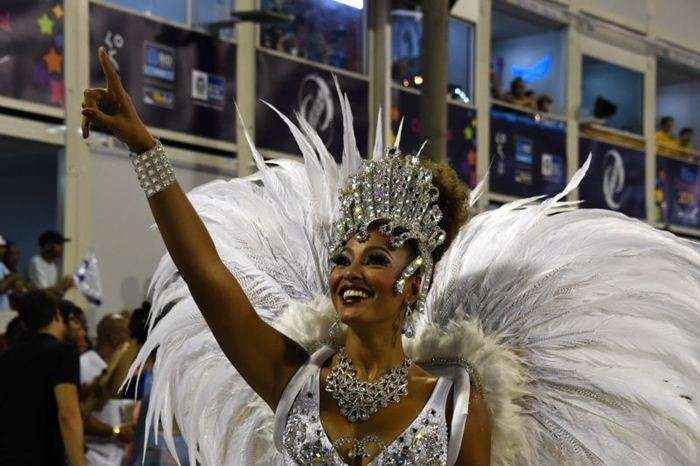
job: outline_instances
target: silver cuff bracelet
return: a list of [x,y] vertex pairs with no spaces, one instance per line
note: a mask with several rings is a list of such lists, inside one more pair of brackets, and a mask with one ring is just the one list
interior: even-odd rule
[[139,183],[146,196],[150,197],[162,191],[176,181],[173,169],[171,164],[160,141],[157,141],[155,146],[151,149],[145,152],[138,154],[132,154],[131,161],[135,171]]

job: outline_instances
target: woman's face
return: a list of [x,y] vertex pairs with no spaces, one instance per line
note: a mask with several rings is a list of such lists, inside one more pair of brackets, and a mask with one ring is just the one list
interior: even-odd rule
[[330,277],[330,284],[333,304],[343,323],[354,326],[388,323],[401,329],[404,304],[415,300],[418,280],[415,276],[408,280],[402,294],[398,295],[394,292],[394,284],[412,258],[411,252],[405,247],[393,250],[390,248],[388,238],[376,230],[372,230],[366,242],[359,242],[354,238],[348,241],[343,250],[333,258],[333,267]]

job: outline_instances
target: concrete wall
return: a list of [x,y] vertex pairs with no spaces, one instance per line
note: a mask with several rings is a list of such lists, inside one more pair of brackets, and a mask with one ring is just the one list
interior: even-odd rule
[[[93,325],[106,313],[127,309],[132,310],[142,302],[153,270],[166,250],[157,230],[150,228],[154,222],[145,197],[137,184],[129,162],[124,154],[98,152],[93,154],[92,167],[93,244],[100,262],[104,291],[104,303],[95,314]],[[187,190],[223,176],[200,169],[176,166],[177,177],[183,189]]]

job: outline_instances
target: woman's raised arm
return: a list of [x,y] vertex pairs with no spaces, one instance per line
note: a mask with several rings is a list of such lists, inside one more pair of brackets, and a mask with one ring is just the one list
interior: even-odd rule
[[[224,353],[251,387],[274,409],[288,380],[305,360],[306,355],[302,348],[269,326],[258,316],[239,284],[220,259],[210,236],[199,216],[178,184],[174,182],[163,190],[149,197],[148,201],[155,220],[168,251]],[[84,92],[82,136],[88,138],[91,122],[96,123],[112,133],[129,147],[132,152],[142,153],[155,147],[156,142],[140,119],[106,52],[101,47],[99,58],[107,79],[107,89],[89,89]],[[110,108],[110,114],[103,112],[103,108]]]

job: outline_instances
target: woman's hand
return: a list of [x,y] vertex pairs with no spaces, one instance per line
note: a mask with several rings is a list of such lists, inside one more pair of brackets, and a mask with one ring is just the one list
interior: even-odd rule
[[[155,146],[155,140],[150,134],[138,115],[130,97],[126,91],[104,48],[100,46],[99,53],[99,59],[107,80],[107,88],[92,88],[85,90],[82,106],[83,110],[82,132],[83,138],[89,137],[90,123],[97,123],[111,133],[128,146],[132,152],[140,153],[150,149]],[[109,113],[105,113],[105,109],[110,109]]]

